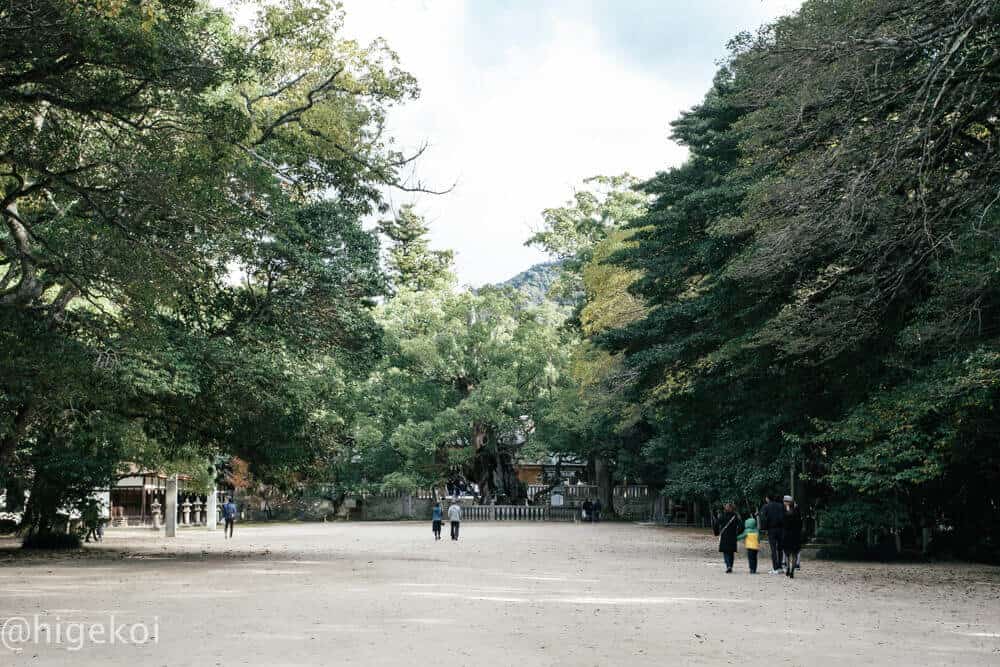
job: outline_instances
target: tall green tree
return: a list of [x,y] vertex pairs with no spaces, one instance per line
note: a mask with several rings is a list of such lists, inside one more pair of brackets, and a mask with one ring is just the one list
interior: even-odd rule
[[515,296],[503,290],[462,291],[403,291],[382,307],[379,319],[385,329],[388,354],[382,366],[373,374],[362,399],[363,415],[358,418],[357,461],[369,481],[409,488],[439,484],[456,470],[479,485],[484,499],[513,500],[525,495],[513,468],[518,452],[530,435],[532,416],[558,383],[567,353],[557,327],[561,317],[556,311],[524,308]]
[[225,14],[189,0],[86,4],[67,0],[34,0],[0,9],[0,34],[21,36],[0,41],[0,307],[3,353],[0,377],[0,475],[28,476],[37,493],[32,529],[46,531],[53,511],[87,484],[56,474],[86,456],[93,488],[108,484],[107,474],[125,459],[162,460],[220,452],[241,453],[253,464],[284,479],[346,439],[345,379],[362,375],[378,354],[380,337],[370,310],[386,286],[378,266],[378,240],[360,227],[359,216],[380,207],[379,187],[412,188],[395,174],[411,158],[399,155],[383,132],[386,107],[417,95],[415,82],[381,41],[365,47],[339,36],[344,14],[331,3],[291,1],[266,7],[248,29],[237,29]]
[[621,266],[641,272],[634,289],[651,306],[647,317],[597,338],[608,350],[625,353],[625,366],[636,373],[634,400],[651,428],[645,452],[667,463],[669,491],[687,497],[745,499],[787,483],[789,469],[802,473],[813,504],[840,527],[836,514],[867,506],[869,514],[892,514],[895,532],[944,521],[983,547],[996,539],[992,518],[980,522],[961,512],[956,497],[994,507],[996,494],[967,491],[996,487],[995,457],[989,444],[998,430],[990,406],[995,399],[995,330],[988,325],[996,299],[996,150],[997,6],[995,2],[806,2],[798,13],[732,42],[733,55],[703,103],[674,123],[674,137],[692,151],[687,164],[653,178],[644,188],[657,198],[646,216],[635,221],[634,246],[617,254]]
[[420,291],[445,287],[453,281],[454,277],[451,268],[454,256],[452,250],[431,250],[428,237],[429,229],[422,217],[415,212],[413,205],[404,205],[393,219],[382,221],[379,226],[379,231],[392,243],[388,249],[387,268],[391,283],[396,290],[407,290]]

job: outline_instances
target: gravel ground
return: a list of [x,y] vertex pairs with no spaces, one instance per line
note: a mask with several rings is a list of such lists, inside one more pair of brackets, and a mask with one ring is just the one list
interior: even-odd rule
[[619,665],[710,664],[827,665],[1000,664],[1000,569],[966,564],[892,565],[813,561],[807,551],[799,576],[748,575],[744,553],[739,553],[735,573],[726,575],[711,532],[625,524],[464,523],[461,542],[432,541],[429,522],[238,525],[235,540],[225,541],[221,531],[184,530],[170,543],[150,531],[109,531],[105,542],[78,555],[24,555],[0,540],[0,618],[5,646],[0,646],[0,665],[396,665]]

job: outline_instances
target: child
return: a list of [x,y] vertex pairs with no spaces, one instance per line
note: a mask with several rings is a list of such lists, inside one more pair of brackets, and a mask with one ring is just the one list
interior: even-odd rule
[[438,501],[434,506],[432,512],[432,529],[435,540],[441,540],[442,509],[440,504]]
[[737,536],[737,540],[745,540],[745,545],[747,552],[749,570],[750,574],[755,574],[757,570],[757,566],[759,545],[759,534],[755,519],[751,518],[746,518],[744,525],[744,531]]

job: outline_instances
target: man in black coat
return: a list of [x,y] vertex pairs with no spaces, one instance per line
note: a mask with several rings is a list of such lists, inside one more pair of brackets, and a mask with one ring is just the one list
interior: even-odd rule
[[782,572],[782,550],[783,528],[785,512],[782,502],[769,496],[765,498],[765,503],[759,511],[760,521],[759,530],[766,530],[772,561],[772,569],[771,574],[778,574]]

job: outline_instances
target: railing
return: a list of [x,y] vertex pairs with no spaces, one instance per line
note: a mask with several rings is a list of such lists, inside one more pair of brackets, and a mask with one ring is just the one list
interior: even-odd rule
[[474,505],[462,507],[462,520],[475,521],[573,521],[577,516],[577,511],[573,508],[565,508],[542,506],[514,505]]
[[626,486],[617,486],[613,487],[613,495],[616,497],[623,497],[627,499],[640,498],[647,498],[651,496],[651,492],[649,487],[645,485],[628,485]]
[[596,485],[582,484],[568,485],[563,487],[565,500],[577,500],[596,499],[598,496],[598,488]]
[[528,500],[534,500],[535,496],[539,493],[543,492],[550,489],[550,485],[542,484],[528,484],[526,489]]
[[399,490],[389,490],[365,493],[359,494],[363,497],[397,498],[410,497],[417,499],[440,499],[446,497],[446,492],[442,489],[422,488],[413,491]]

